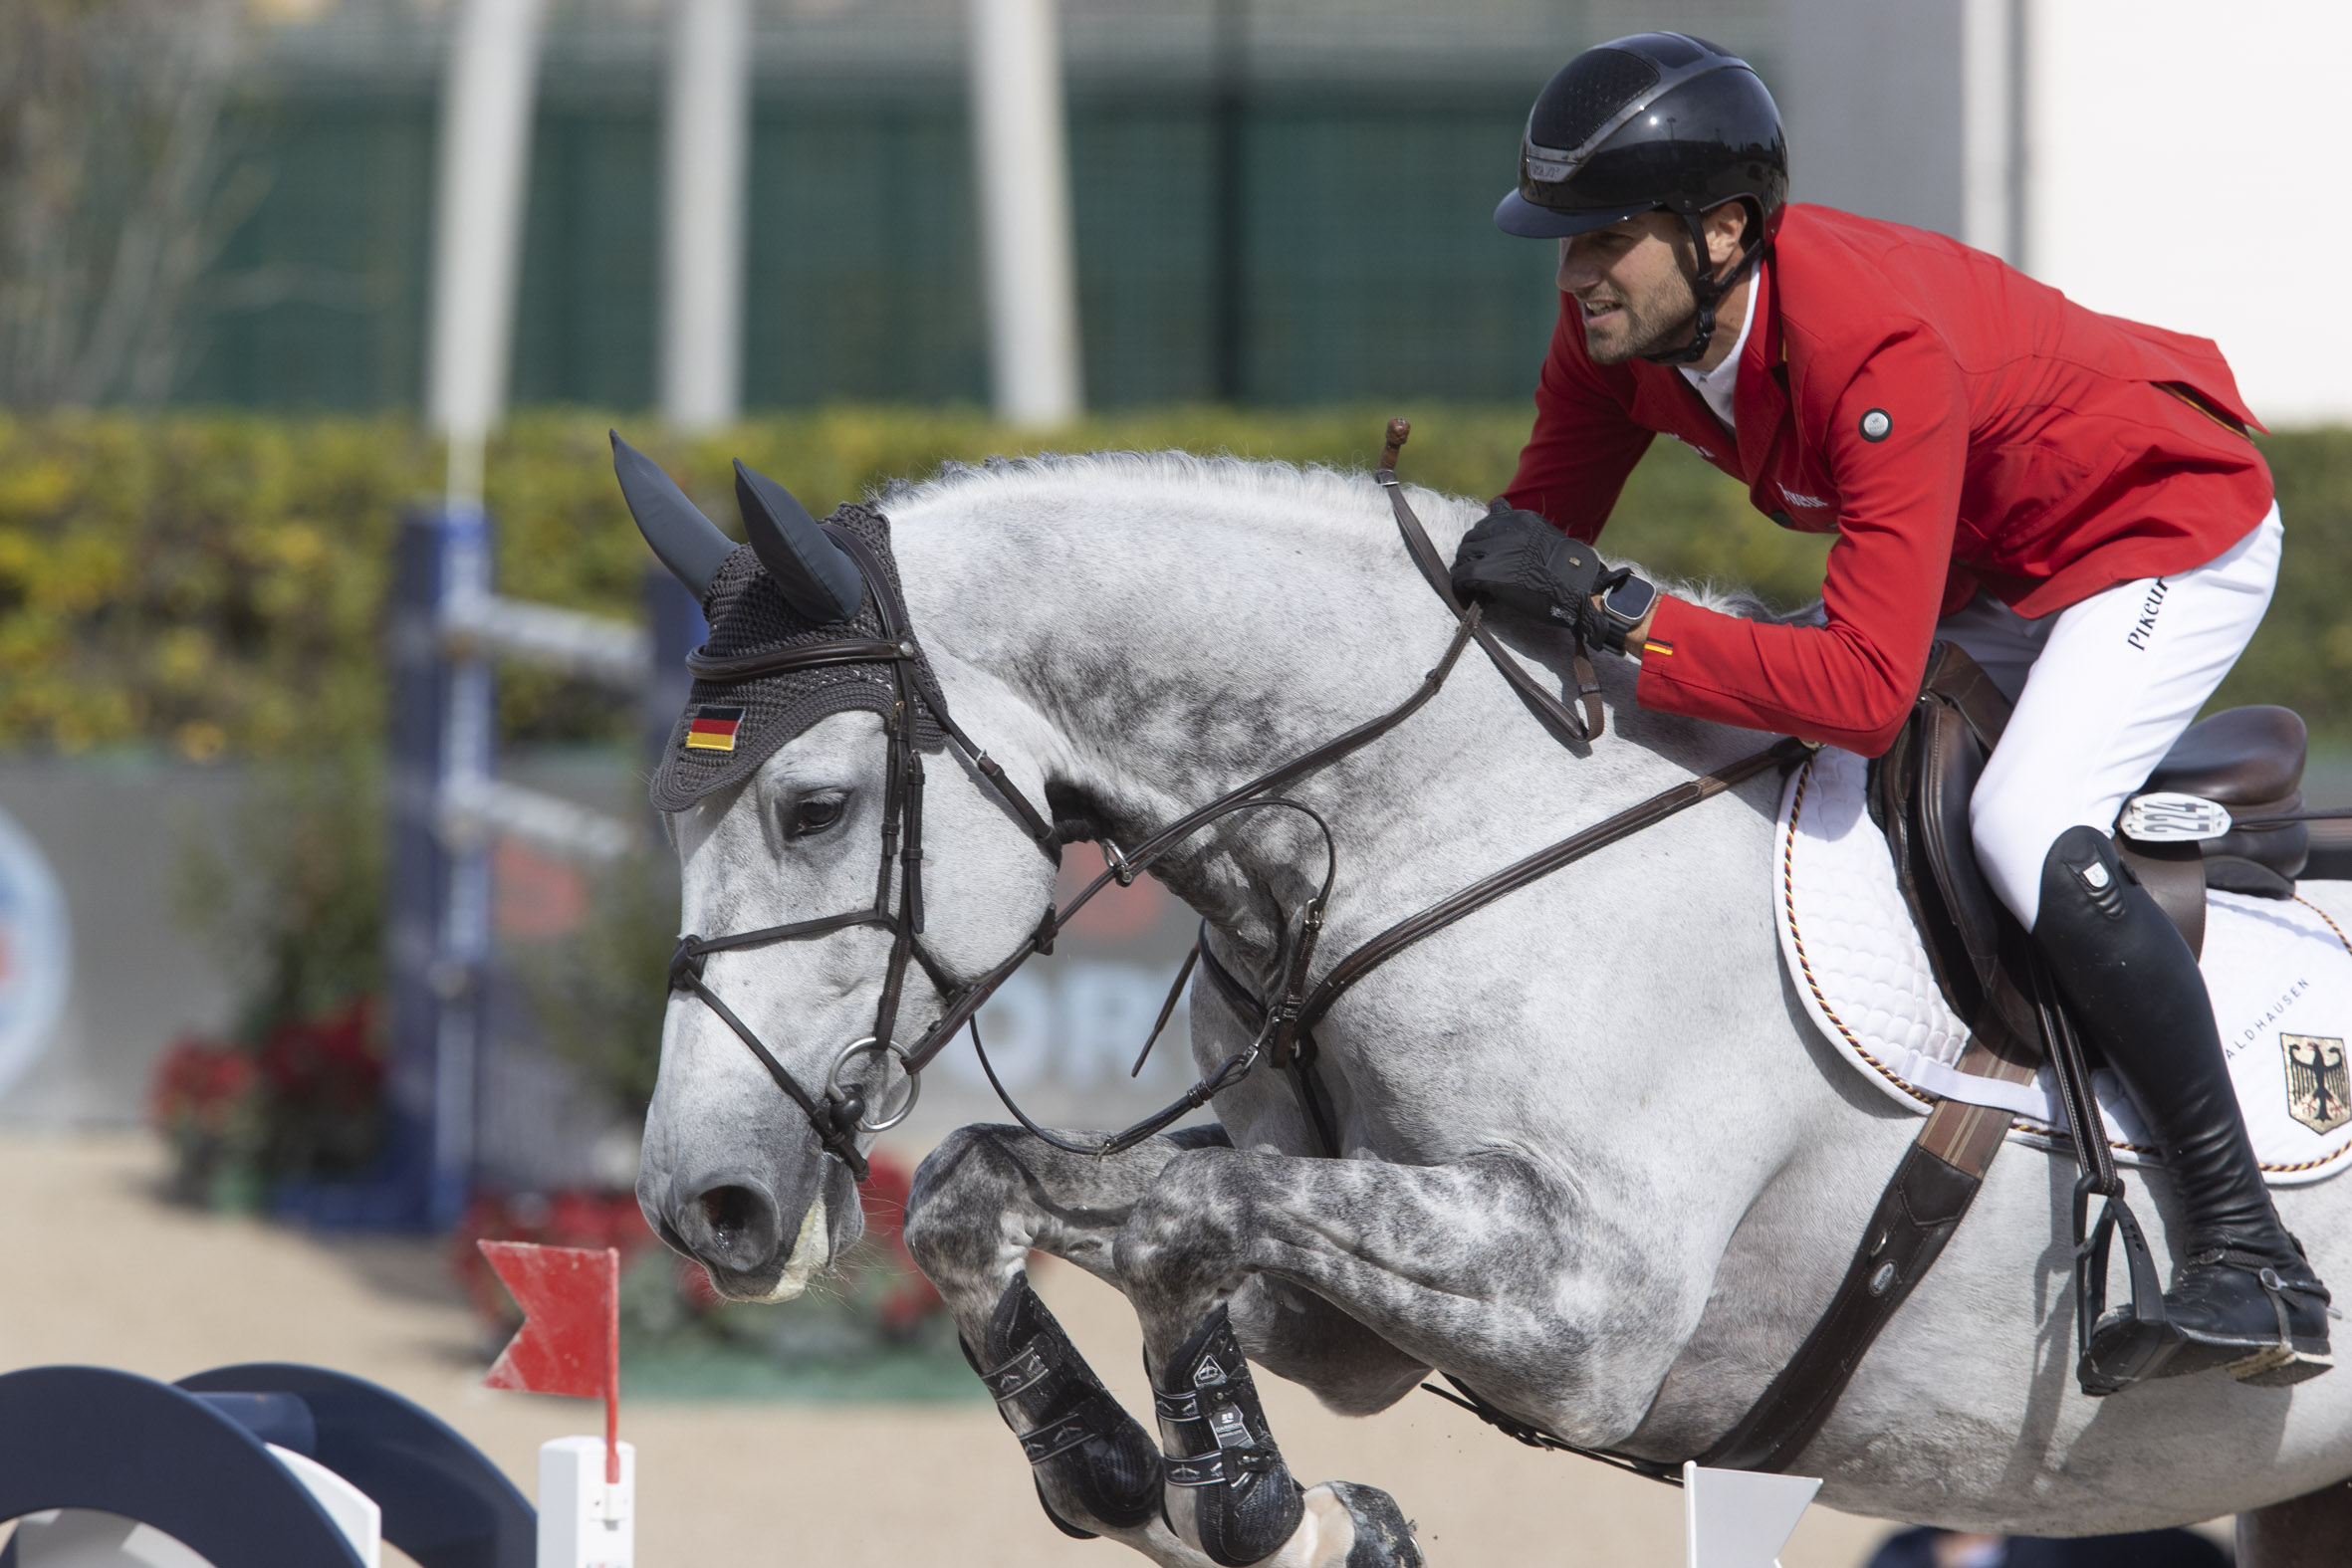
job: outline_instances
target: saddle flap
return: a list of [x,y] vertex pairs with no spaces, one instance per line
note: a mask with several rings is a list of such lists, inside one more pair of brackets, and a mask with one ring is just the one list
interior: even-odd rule
[[1991,750],[2005,727],[2010,705],[1981,668],[1957,645],[1939,642],[1932,650],[1922,692],[1902,735],[1879,765],[1874,802],[1893,854],[1899,883],[1922,936],[1940,991],[1991,1051],[2018,1062],[2038,1060],[2037,1027],[2030,1000],[2010,976],[2021,973],[2026,937],[1995,895],[1978,865],[1970,825],[1970,800]]

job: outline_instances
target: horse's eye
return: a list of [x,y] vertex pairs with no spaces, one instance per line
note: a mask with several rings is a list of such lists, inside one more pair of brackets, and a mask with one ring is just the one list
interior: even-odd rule
[[793,809],[789,825],[789,835],[796,837],[817,833],[833,824],[841,814],[843,802],[839,797],[807,799],[801,802]]

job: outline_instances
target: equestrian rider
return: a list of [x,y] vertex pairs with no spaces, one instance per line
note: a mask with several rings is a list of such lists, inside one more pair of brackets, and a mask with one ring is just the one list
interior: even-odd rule
[[[1458,590],[1580,630],[1587,641],[1637,657],[1640,706],[1882,754],[1901,730],[1939,637],[1970,652],[2016,705],[1972,799],[1972,831],[1985,875],[2032,940],[2153,1131],[2186,1211],[2185,1254],[2157,1341],[2116,1313],[2093,1335],[2091,1366],[2162,1378],[2218,1366],[2277,1381],[2282,1326],[2292,1340],[2288,1378],[2327,1369],[2327,1294],[2276,1218],[2240,1118],[2204,982],[2184,938],[2122,865],[2109,835],[2119,812],[2230,670],[2267,607],[2280,558],[2281,523],[2232,373],[2212,342],[2093,313],[1988,255],[1937,234],[1785,200],[1786,146],[1774,103],[1749,65],[1696,38],[1650,32],[1585,51],[1546,85],[1528,119],[1518,187],[1495,213],[1505,233],[1558,241],[1561,310],[1536,392],[1536,419],[1506,500],[1465,539],[1453,568]],[[1592,549],[1633,466],[1661,431],[1748,485],[1755,505],[1785,528],[1832,535],[1820,609],[1808,624],[1740,619],[1606,573]]]

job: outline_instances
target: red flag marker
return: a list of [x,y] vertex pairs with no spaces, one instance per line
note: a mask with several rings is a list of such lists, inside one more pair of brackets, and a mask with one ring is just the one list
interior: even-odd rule
[[617,1249],[571,1248],[510,1241],[480,1240],[477,1245],[523,1311],[525,1321],[484,1378],[488,1387],[604,1400],[606,1417],[606,1484],[617,1485],[621,1477],[617,1441],[619,1255]]

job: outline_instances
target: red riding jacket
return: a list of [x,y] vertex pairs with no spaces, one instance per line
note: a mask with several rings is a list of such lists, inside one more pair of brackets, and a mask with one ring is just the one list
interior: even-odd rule
[[1875,756],[1891,744],[1917,691],[1937,619],[1984,587],[2029,618],[2053,613],[2121,581],[2188,570],[2217,557],[2261,522],[2271,504],[2270,474],[2243,428],[2255,425],[2214,343],[2092,312],[1991,257],[1941,235],[1806,204],[1786,208],[1765,267],[1736,385],[1736,432],[1725,428],[1678,369],[1642,362],[1598,367],[1585,356],[1580,307],[1566,295],[1539,383],[1534,427],[1507,497],[1588,543],[1599,536],[1630,472],[1658,431],[1674,436],[1749,486],[1755,506],[1787,529],[1837,534],[1826,562],[1823,627],[1760,624],[1668,597],[1659,602],[1635,691],[1641,706],[1825,741]]

